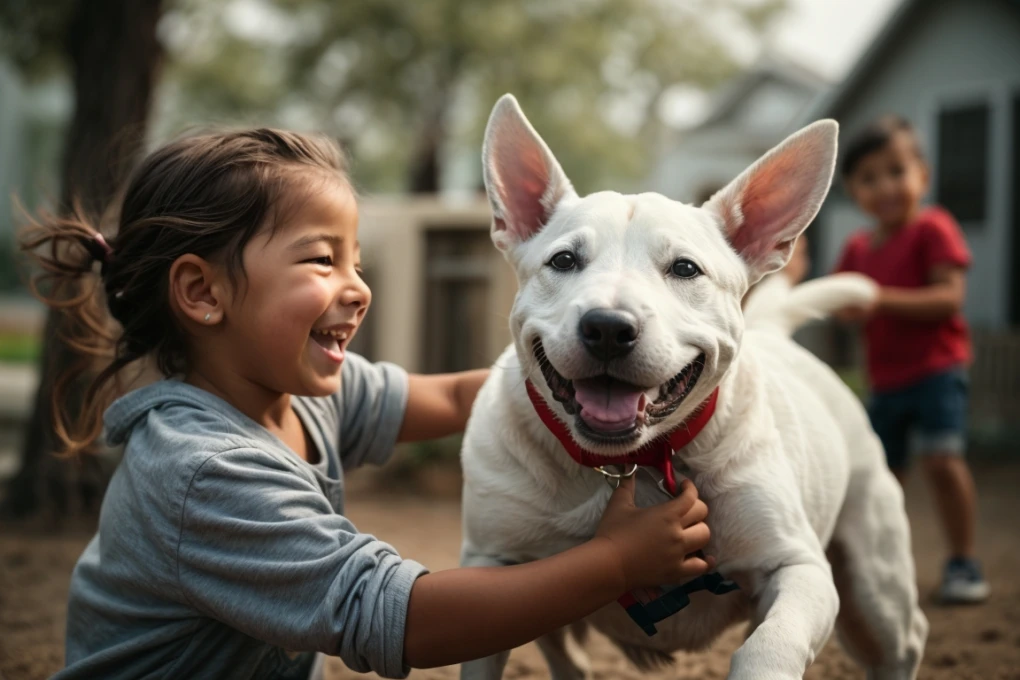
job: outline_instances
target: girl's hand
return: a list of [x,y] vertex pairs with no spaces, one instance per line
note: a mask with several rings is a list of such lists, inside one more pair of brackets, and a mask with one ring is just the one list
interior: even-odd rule
[[666,584],[682,583],[704,573],[712,566],[711,562],[692,554],[706,546],[710,536],[709,528],[704,522],[708,512],[706,504],[698,498],[697,490],[689,480],[682,480],[679,496],[664,503],[648,508],[637,508],[634,502],[635,479],[631,477],[623,479],[611,498],[593,540],[603,541],[610,546],[613,558],[621,572],[623,591]]
[[[408,608],[405,638],[405,661],[413,667],[431,667],[458,663],[512,648],[581,619],[631,590],[684,582],[706,571],[711,563],[689,554],[705,546],[710,532],[703,522],[708,510],[689,481],[682,484],[680,497],[652,508],[640,509],[634,506],[634,479],[628,479],[614,492],[594,539],[561,553],[529,563],[511,566],[475,567],[448,570],[422,576],[414,583]],[[499,559],[483,559],[483,563],[499,564]]]

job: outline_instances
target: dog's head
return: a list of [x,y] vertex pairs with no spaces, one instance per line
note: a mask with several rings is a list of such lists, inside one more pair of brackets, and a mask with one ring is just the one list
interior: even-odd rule
[[511,316],[511,331],[524,372],[563,421],[568,422],[575,440],[594,453],[614,455],[633,450],[678,426],[715,388],[738,352],[744,328],[740,302],[751,284],[786,264],[797,238],[817,212],[830,186],[836,151],[837,125],[832,120],[814,123],[782,142],[700,207],[681,204],[658,194],[623,195],[606,191],[579,198],[551,152],[526,119],[512,95],[499,99],[487,125],[483,154],[484,177],[493,212],[492,239],[516,270],[519,288]]

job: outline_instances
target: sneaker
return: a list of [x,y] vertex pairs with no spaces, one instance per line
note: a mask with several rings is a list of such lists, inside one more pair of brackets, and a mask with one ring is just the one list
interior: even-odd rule
[[982,602],[988,598],[990,593],[990,587],[988,583],[983,577],[979,563],[975,559],[955,557],[948,560],[944,568],[943,579],[939,595],[942,603],[947,604],[970,604]]

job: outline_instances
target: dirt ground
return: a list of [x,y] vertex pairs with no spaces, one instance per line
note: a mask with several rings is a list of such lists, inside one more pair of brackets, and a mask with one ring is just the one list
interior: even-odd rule
[[[924,485],[915,478],[907,491],[920,589],[932,628],[920,677],[925,680],[1020,680],[1020,497],[1020,464],[983,463],[976,470],[980,500],[979,550],[995,593],[989,603],[976,607],[942,608],[928,602],[941,570],[942,544]],[[31,680],[48,677],[62,665],[64,616],[69,574],[89,537],[88,526],[54,532],[36,524],[0,525],[0,680]],[[430,495],[375,490],[366,479],[355,479],[349,501],[350,517],[359,528],[391,542],[404,555],[438,570],[456,566],[460,537],[459,514],[455,480],[435,474]],[[731,652],[739,645],[741,630],[733,629],[707,653],[678,655],[674,669],[644,676],[635,671],[607,641],[596,636],[589,644],[596,679],[667,678],[702,680],[725,678]],[[805,676],[812,680],[839,680],[864,677],[832,640]],[[504,677],[517,679],[549,677],[543,662],[534,644],[513,651]],[[444,680],[457,677],[456,667],[411,673],[416,680]],[[328,670],[332,680],[370,677],[348,672],[337,660]]]

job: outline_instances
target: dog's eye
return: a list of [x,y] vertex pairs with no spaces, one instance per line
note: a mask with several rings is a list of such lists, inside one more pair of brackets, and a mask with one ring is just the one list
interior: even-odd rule
[[670,272],[676,277],[684,279],[694,278],[702,273],[698,266],[688,259],[678,259],[671,265]]
[[551,259],[549,263],[555,269],[563,271],[574,269],[576,265],[576,257],[571,251],[562,251],[555,254]]

